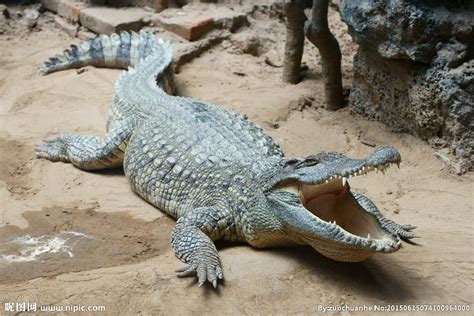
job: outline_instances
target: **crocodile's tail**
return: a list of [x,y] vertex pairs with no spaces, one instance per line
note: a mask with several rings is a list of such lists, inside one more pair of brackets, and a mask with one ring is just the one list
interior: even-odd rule
[[61,54],[51,58],[40,68],[41,73],[46,74],[62,70],[78,68],[90,65],[98,67],[126,69],[130,66],[135,67],[142,59],[146,57],[157,43],[157,40],[152,33],[141,31],[139,34],[134,32],[129,33],[124,31],[119,34],[106,35],[102,34],[92,39],[83,41],[77,45],[73,45]]

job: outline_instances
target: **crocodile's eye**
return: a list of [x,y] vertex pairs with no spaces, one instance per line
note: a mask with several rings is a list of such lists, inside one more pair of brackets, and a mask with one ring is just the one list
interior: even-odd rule
[[305,165],[308,166],[312,166],[317,164],[321,162],[319,158],[315,155],[311,155],[307,157],[306,157],[304,161]]

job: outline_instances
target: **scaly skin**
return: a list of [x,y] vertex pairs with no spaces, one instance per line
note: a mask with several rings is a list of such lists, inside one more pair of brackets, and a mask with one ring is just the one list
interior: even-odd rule
[[[399,237],[410,238],[414,236],[410,231],[414,226],[397,224],[385,218],[369,199],[359,194],[351,193],[345,177],[400,162],[400,155],[395,149],[388,147],[379,148],[368,159],[356,160],[334,153],[322,153],[304,158],[286,158],[277,144],[256,125],[239,115],[224,110],[209,103],[186,98],[172,96],[174,89],[170,43],[155,39],[150,33],[130,34],[125,32],[108,36],[102,35],[96,39],[73,47],[63,55],[52,58],[41,70],[46,73],[88,65],[117,68],[132,67],[119,78],[107,123],[107,135],[103,138],[73,134],[65,134],[36,146],[36,157],[57,161],[70,162],[83,170],[93,170],[123,166],[126,175],[135,191],[147,201],[178,220],[172,234],[172,245],[177,257],[189,265],[178,271],[180,276],[197,275],[200,286],[207,281],[216,286],[223,273],[213,241],[221,238],[231,241],[244,241],[255,247],[270,247],[309,244],[324,255],[341,261],[361,261],[377,251],[393,252],[400,247]],[[333,217],[341,222],[341,226],[327,219]],[[371,239],[370,232],[377,237]]]

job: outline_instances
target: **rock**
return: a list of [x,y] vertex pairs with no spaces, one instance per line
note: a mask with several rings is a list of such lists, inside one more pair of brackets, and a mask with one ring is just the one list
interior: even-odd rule
[[312,99],[306,96],[301,96],[298,100],[294,100],[290,102],[288,107],[289,109],[289,111],[297,111],[302,112],[304,109],[312,106]]
[[56,13],[58,12],[58,8],[59,0],[41,0],[41,2],[46,9],[50,11],[52,11]]
[[359,141],[361,142],[361,143],[367,146],[372,147],[376,147],[376,143],[372,141],[364,139],[363,139]]
[[196,16],[198,17],[180,16],[179,15],[172,17],[162,17],[156,21],[156,25],[160,26],[167,30],[172,32],[190,41],[194,41],[198,39],[208,32],[214,29],[214,21],[212,17],[208,16]]
[[22,22],[28,29],[29,30],[31,31],[36,28],[37,24],[37,20],[32,19],[28,18],[24,18]]
[[79,22],[81,10],[82,10],[88,7],[88,4],[83,2],[79,2],[74,0],[59,0],[57,13],[61,16],[65,18],[69,21],[75,22]]
[[365,0],[349,1],[345,0],[340,7],[342,19],[348,26],[350,34],[359,45],[354,61],[353,85],[349,97],[351,110],[371,118],[383,121],[397,131],[413,133],[433,144],[432,139],[443,139],[450,147],[450,153],[457,155],[463,166],[469,165],[468,169],[472,170],[474,158],[474,31],[472,22],[474,18],[474,6],[462,1],[453,1],[425,2],[417,0],[396,0],[387,2],[382,0]]
[[264,62],[268,65],[274,67],[279,68],[283,67],[282,55],[278,53],[275,49],[272,49],[266,53],[264,57]]
[[467,171],[466,167],[467,167],[465,163],[457,163],[450,160],[447,155],[441,152],[434,152],[434,156],[440,160],[440,161],[446,165],[454,172],[458,175],[460,175],[466,172]]
[[57,15],[55,15],[54,18],[53,18],[56,25],[57,26],[67,34],[71,37],[76,37],[76,36],[78,33],[78,25],[74,25],[70,23],[63,18]]
[[9,11],[7,7],[8,6],[6,6],[2,4],[0,4],[0,15],[7,19],[11,18],[10,12]]
[[238,48],[238,50],[245,54],[249,54],[255,56],[259,56],[259,46],[260,48],[259,38],[254,34],[243,32],[242,33],[238,33],[232,36],[230,41],[234,46]]
[[250,10],[233,10],[228,7],[221,6],[223,7],[216,7],[217,9],[211,14],[213,15],[215,24],[217,28],[226,29],[230,30],[232,32],[236,32],[240,28],[244,26],[248,26],[249,22],[247,16],[250,12]]
[[150,14],[150,13],[140,8],[132,8],[120,9],[104,7],[91,7],[80,10],[80,21],[81,25],[97,33],[109,34],[119,32],[124,30],[129,31],[138,31],[145,25],[144,21]]
[[223,41],[229,37],[228,32],[222,31],[213,31],[208,37],[194,42],[178,43],[173,45],[174,49],[174,53],[173,62],[175,68],[175,72],[178,73],[181,66],[187,63],[215,45]]
[[39,18],[40,14],[40,12],[38,10],[30,8],[23,10],[23,16],[27,19],[33,20],[37,20]]
[[97,36],[96,35],[96,34],[89,31],[88,30],[88,29],[81,26],[81,28],[80,26],[77,33],[77,37],[81,40],[86,40],[91,39]]
[[152,3],[153,8],[157,11],[155,12],[160,12],[168,8],[169,4],[169,1],[167,0],[153,0]]

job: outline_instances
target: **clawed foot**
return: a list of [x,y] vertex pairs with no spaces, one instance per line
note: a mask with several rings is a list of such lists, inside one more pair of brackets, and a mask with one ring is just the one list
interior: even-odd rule
[[62,138],[63,137],[58,137],[52,140],[47,140],[43,141],[35,146],[35,154],[37,158],[42,158],[47,159],[51,161],[68,161],[66,154],[66,145]]
[[217,288],[217,279],[223,279],[223,273],[222,269],[219,264],[210,264],[202,262],[198,263],[193,263],[182,268],[177,269],[176,271],[179,277],[187,277],[197,275],[199,287],[200,287],[207,281],[212,284],[214,288]]
[[398,236],[403,239],[409,239],[417,237],[414,232],[411,231],[415,229],[418,227],[413,225],[407,224],[398,224],[395,222],[391,220],[385,218],[382,223],[382,226],[393,234]]

